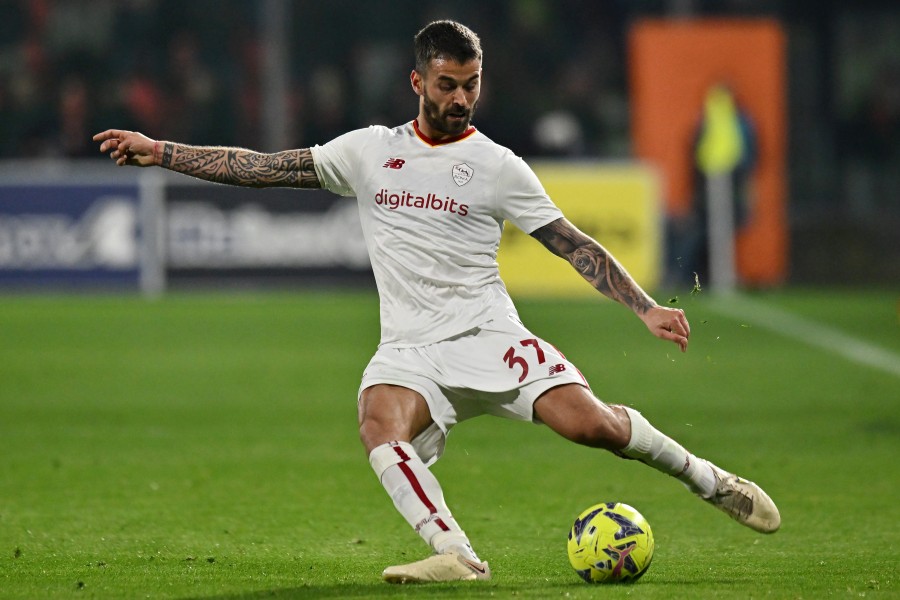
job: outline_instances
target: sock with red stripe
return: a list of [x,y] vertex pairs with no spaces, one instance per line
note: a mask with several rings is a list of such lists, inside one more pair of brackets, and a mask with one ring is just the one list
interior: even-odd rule
[[424,540],[438,553],[454,550],[470,560],[481,562],[473,551],[466,535],[459,526],[446,505],[439,482],[420,459],[411,444],[404,442],[390,442],[375,448],[369,455],[370,464],[399,512]]
[[714,494],[716,481],[712,468],[706,462],[696,457],[679,444],[653,427],[641,413],[629,407],[623,407],[628,414],[631,422],[631,440],[621,453],[628,457],[640,460],[658,470],[675,477],[684,483],[690,490],[707,498]]

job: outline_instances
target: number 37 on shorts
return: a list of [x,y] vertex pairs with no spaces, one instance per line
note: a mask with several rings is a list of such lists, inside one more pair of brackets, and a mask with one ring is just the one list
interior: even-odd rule
[[520,340],[518,346],[510,346],[504,355],[503,360],[509,368],[518,374],[518,383],[524,382],[532,369],[546,369],[546,373],[540,375],[549,376],[568,370],[565,362],[556,362],[558,358],[564,358],[560,352],[551,346],[550,360],[548,362],[548,356],[538,339],[534,338]]

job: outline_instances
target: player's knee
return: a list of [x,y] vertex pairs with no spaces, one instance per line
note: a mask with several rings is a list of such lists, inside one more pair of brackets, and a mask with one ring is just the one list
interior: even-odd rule
[[380,445],[388,442],[399,441],[409,442],[432,423],[429,408],[422,395],[410,389],[397,386],[375,385],[363,391],[360,398],[358,418],[360,439],[368,452]]
[[367,416],[360,419],[359,428],[359,437],[368,454],[375,447],[394,440],[397,436],[396,432],[386,427],[379,419]]
[[627,412],[623,405],[609,405],[610,412],[615,416],[611,420],[611,426],[613,430],[614,446],[613,450],[620,450],[625,447],[629,443],[631,436],[631,423]]
[[358,405],[359,436],[368,453],[373,448],[392,440],[391,436],[396,434],[391,426],[390,415],[384,409],[384,405],[380,401],[378,388],[364,390]]
[[578,429],[574,432],[573,441],[582,445],[616,451],[626,446],[629,440],[629,424],[627,416],[619,407],[610,407],[611,410],[605,411],[602,415],[598,415],[593,418],[583,420],[579,425]]

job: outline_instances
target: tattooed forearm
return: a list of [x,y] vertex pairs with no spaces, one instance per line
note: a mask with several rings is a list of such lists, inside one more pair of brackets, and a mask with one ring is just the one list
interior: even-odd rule
[[578,272],[596,289],[608,297],[624,304],[639,314],[643,314],[657,304],[633,279],[611,254],[597,242],[579,230],[566,219],[561,218],[537,230],[531,234],[553,253],[569,261]]
[[239,148],[215,147],[199,147],[166,142],[162,151],[161,166],[171,170],[209,181],[232,185],[255,187],[288,187],[317,188],[321,187],[315,172],[312,155],[309,149],[290,150],[271,154],[256,152]]

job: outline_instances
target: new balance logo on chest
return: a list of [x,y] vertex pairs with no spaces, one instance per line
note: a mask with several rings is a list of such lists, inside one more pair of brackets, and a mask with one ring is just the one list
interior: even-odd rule
[[394,158],[392,157],[387,159],[387,161],[383,164],[383,168],[398,169],[398,170],[402,168],[406,161],[401,158]]

